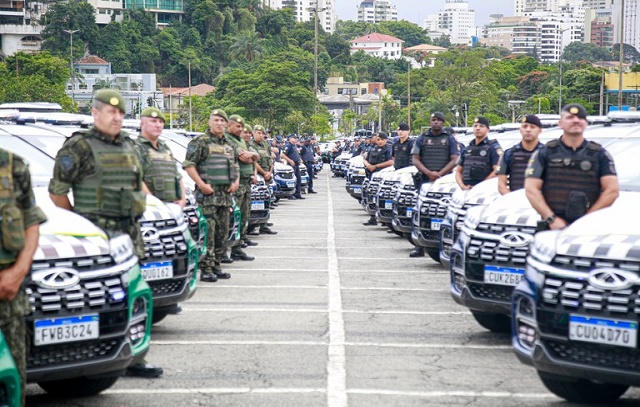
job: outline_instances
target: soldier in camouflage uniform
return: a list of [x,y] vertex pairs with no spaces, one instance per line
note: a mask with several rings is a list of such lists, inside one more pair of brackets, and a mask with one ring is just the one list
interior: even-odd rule
[[[258,153],[260,157],[256,165],[257,172],[263,176],[268,186],[271,183],[273,178],[274,160],[273,152],[271,146],[266,140],[265,128],[257,124],[253,129],[253,137],[249,144],[251,148]],[[265,225],[260,225],[259,230],[259,234],[269,234],[274,235],[278,233],[270,229],[269,224]]]
[[247,237],[248,220],[250,215],[251,199],[251,183],[255,182],[254,173],[255,175],[254,163],[258,161],[259,157],[257,153],[250,151],[244,140],[241,136],[246,123],[243,118],[237,115],[233,115],[229,117],[229,124],[225,136],[229,142],[235,145],[243,154],[238,157],[240,174],[240,186],[235,194],[237,203],[240,207],[242,215],[241,244],[233,247],[231,251],[231,259],[249,261],[254,260],[254,257],[247,255],[242,249],[242,247],[258,245]]
[[[95,93],[92,110],[94,124],[90,129],[74,132],[70,138],[66,140],[56,157],[53,176],[49,185],[50,196],[55,205],[75,212],[83,216],[105,231],[109,238],[126,233],[131,237],[136,255],[141,259],[145,258],[144,245],[138,221],[146,209],[146,194],[143,190],[143,176],[142,167],[136,153],[134,144],[126,132],[121,131],[125,110],[125,101],[117,90],[102,89]],[[127,375],[154,378],[163,375],[163,368],[142,362],[128,368]],[[72,190],[74,201],[73,207],[67,195]]]
[[230,278],[230,273],[223,273],[220,264],[222,258],[225,251],[229,230],[230,207],[232,203],[231,195],[237,191],[240,185],[239,168],[236,157],[243,154],[235,144],[231,144],[225,136],[228,118],[224,110],[216,109],[211,112],[209,120],[209,129],[202,135],[196,137],[189,143],[183,167],[196,184],[196,199],[203,211],[209,225],[207,248],[207,253],[202,262],[202,268],[201,281],[214,282],[219,278]]
[[22,387],[21,391],[22,405],[25,406],[25,391],[27,356],[25,316],[31,312],[28,296],[20,286],[30,270],[33,256],[38,245],[39,233],[39,225],[47,220],[44,214],[35,204],[35,200],[31,186],[31,179],[28,167],[20,157],[0,148],[0,329],[4,335],[20,375]]
[[185,191],[181,176],[176,167],[174,157],[170,149],[165,142],[158,139],[164,127],[165,118],[162,112],[153,106],[143,110],[141,114],[141,134],[134,142],[139,159],[142,165],[143,173],[143,191],[152,194],[162,201],[177,204],[184,208],[186,204]]

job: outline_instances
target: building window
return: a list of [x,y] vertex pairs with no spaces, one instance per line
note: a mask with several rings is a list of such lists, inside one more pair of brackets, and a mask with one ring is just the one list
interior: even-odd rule
[[84,69],[82,70],[84,74],[97,74],[99,73],[99,69]]

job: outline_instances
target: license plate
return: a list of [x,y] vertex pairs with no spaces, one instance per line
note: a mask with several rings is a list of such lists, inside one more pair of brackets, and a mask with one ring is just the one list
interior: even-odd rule
[[292,188],[296,186],[297,185],[293,182],[287,182],[287,187]]
[[406,216],[408,217],[412,217],[413,212],[413,208],[407,208],[406,212]]
[[95,339],[99,337],[99,314],[87,315],[72,317],[37,320],[34,323],[34,342],[35,346],[40,346]]
[[577,315],[571,315],[569,322],[569,339],[572,340],[599,344],[612,345],[632,348],[636,348],[637,340],[638,323],[634,321],[615,320],[598,318],[593,318]]
[[393,207],[393,201],[391,200],[386,200],[385,203],[385,209],[392,209]]
[[360,187],[356,187],[353,189],[354,193],[362,193],[362,188]]
[[443,224],[443,219],[432,219],[431,222],[431,230],[440,230],[441,226],[442,222]]
[[377,196],[372,196],[372,202],[376,203],[378,199]]
[[251,210],[263,210],[265,207],[264,201],[252,201],[251,204]]
[[172,261],[165,261],[163,262],[156,262],[142,263],[140,267],[144,280],[147,281],[163,280],[164,279],[173,278],[173,268]]
[[520,269],[507,267],[489,266],[488,265],[484,267],[484,282],[488,284],[500,285],[507,286],[516,286],[522,279],[524,275],[524,269]]

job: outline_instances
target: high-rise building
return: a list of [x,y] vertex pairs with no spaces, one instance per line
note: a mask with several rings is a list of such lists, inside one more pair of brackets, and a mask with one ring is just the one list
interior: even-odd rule
[[450,36],[450,40],[452,44],[471,44],[471,37],[475,35],[475,12],[469,8],[469,4],[467,0],[446,0],[444,7],[438,14],[438,29],[445,32]]
[[318,25],[323,28],[325,32],[332,33],[335,29],[337,21],[337,16],[335,10],[335,0],[262,0],[264,6],[273,9],[289,8],[293,10],[294,16],[297,22],[313,21],[315,17],[314,9],[319,10],[318,15]]
[[390,0],[363,0],[358,7],[357,17],[357,21],[372,23],[377,23],[385,21],[398,21],[398,16],[396,6],[392,4]]
[[620,29],[621,17],[624,16],[623,27],[623,38],[622,36],[623,43],[631,45],[638,50],[640,50],[640,0],[625,0],[624,5],[624,11],[622,8],[622,0],[613,0],[612,13],[614,30],[613,41],[615,43],[620,43],[621,34],[620,33]]
[[514,14],[517,16],[523,16],[530,15],[531,12],[538,11],[557,12],[560,6],[560,0],[514,0]]
[[612,4],[613,0],[583,0],[583,6],[585,9],[600,10],[610,9],[610,8]]

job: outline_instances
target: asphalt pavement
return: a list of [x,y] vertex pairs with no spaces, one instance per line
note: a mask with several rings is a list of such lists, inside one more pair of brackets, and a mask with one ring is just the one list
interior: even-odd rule
[[[448,293],[449,272],[428,258],[409,258],[410,243],[380,227],[362,226],[367,216],[356,201],[346,193],[343,178],[332,178],[327,166],[316,181],[317,195],[307,195],[305,201],[285,200],[271,214],[277,236],[260,235],[254,238],[260,245],[244,249],[257,260],[246,262],[238,261],[224,267],[233,277],[216,283],[200,283],[194,297],[182,305],[182,314],[168,317],[154,327],[148,362],[164,367],[164,377],[156,379],[121,378],[113,387],[97,397],[59,401],[45,394],[37,385],[28,385],[27,405],[52,407],[192,406],[364,407],[383,406],[571,406],[546,391],[533,369],[518,362],[511,349],[509,335],[496,335],[481,328],[466,309],[455,304]],[[640,390],[630,390],[618,405],[628,406],[640,404]]]

